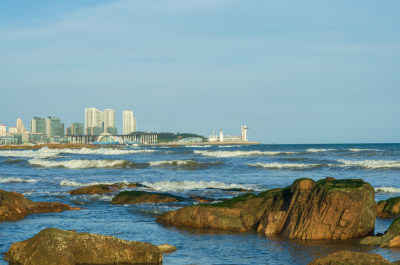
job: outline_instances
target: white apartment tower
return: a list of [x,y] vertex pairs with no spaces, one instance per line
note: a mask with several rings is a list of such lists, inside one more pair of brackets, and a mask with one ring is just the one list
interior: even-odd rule
[[6,132],[7,129],[7,126],[6,125],[0,124],[0,135],[6,135],[7,134],[7,130]]
[[102,127],[103,125],[103,117],[104,115],[102,111],[100,111],[96,108],[92,107],[93,108],[85,108],[85,133],[87,130],[87,128],[96,127]]
[[115,111],[111,109],[104,109],[104,131],[107,132],[107,128],[110,127],[115,127]]
[[133,115],[133,111],[123,111],[123,134],[126,135],[136,131],[136,119]]

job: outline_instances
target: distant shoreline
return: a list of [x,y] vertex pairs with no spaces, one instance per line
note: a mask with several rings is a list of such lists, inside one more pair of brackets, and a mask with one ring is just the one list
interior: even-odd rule
[[[97,149],[101,147],[106,147],[121,148],[126,145],[104,145],[82,144],[73,144],[69,143],[67,144],[44,144],[28,145],[24,144],[20,145],[0,145],[0,150],[21,150],[26,149],[33,150],[40,149],[44,147],[51,149],[79,149],[84,148]],[[249,142],[213,142],[191,143],[184,143],[180,142],[166,143],[144,144],[139,144],[139,146],[186,146],[203,145],[201,146],[210,145],[256,145],[261,144],[257,142],[253,142],[247,141]]]

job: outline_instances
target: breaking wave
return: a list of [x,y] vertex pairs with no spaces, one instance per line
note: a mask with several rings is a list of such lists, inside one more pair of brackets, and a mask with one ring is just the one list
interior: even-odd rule
[[272,156],[281,155],[294,154],[294,152],[271,151],[206,151],[194,150],[194,153],[204,155],[202,156],[219,157],[229,157],[248,156]]
[[35,158],[28,161],[30,165],[41,167],[49,168],[53,168],[57,167],[60,168],[77,169],[100,168],[119,168],[117,169],[126,168],[140,168],[147,167],[149,164],[140,164],[132,162],[125,160],[80,160],[58,161],[49,161]]
[[146,149],[140,150],[114,149],[105,148],[93,149],[83,148],[81,149],[63,149],[60,151],[61,153],[76,154],[80,154],[101,155],[122,155],[127,154],[146,153],[152,153],[156,151],[154,150],[148,150]]
[[312,168],[316,168],[323,167],[323,165],[321,164],[308,164],[288,163],[283,163],[285,164],[275,162],[273,163],[252,163],[247,165],[252,166],[265,168],[274,169],[299,169]]
[[394,169],[395,168],[399,168],[400,170],[400,161],[396,161],[378,160],[373,160],[353,161],[341,159],[337,161],[343,165],[341,166],[358,167],[370,169],[381,169],[390,168]]
[[74,187],[79,187],[88,186],[104,184],[105,185],[110,185],[118,183],[119,184],[128,184],[129,182],[125,180],[117,182],[96,182],[84,183],[80,183],[75,181],[67,180],[62,180],[60,183],[61,186]]
[[336,151],[336,149],[327,149],[323,148],[319,149],[315,148],[308,148],[310,149],[306,149],[306,152],[316,153],[321,152],[323,152]]
[[151,188],[155,190],[185,190],[208,189],[214,189],[229,190],[233,189],[256,190],[260,190],[260,186],[253,184],[229,184],[220,182],[210,181],[212,182],[196,181],[190,181],[187,180],[183,181],[165,181],[150,183],[152,182],[146,182],[140,183]]
[[376,187],[378,188],[374,188],[375,192],[386,193],[400,193],[400,188],[390,187]]
[[32,179],[25,179],[14,177],[9,177],[7,178],[0,178],[0,183],[31,183],[38,182],[38,180]]
[[38,158],[50,158],[59,155],[60,153],[59,149],[50,149],[46,147],[36,150],[7,150],[5,151],[1,150],[0,152],[0,156],[7,157],[17,157]]
[[347,149],[352,152],[357,152],[372,151],[379,152],[383,150],[375,149],[366,149],[352,148]]
[[153,167],[177,167],[187,169],[194,169],[205,168],[211,166],[220,165],[224,163],[222,161],[208,162],[199,162],[192,160],[171,160],[169,161],[151,161],[150,160],[149,165]]

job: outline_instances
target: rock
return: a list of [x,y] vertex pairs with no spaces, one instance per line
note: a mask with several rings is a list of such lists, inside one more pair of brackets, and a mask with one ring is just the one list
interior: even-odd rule
[[0,220],[16,220],[25,218],[29,214],[43,213],[52,212],[59,212],[67,210],[78,210],[81,208],[75,207],[71,207],[66,204],[55,202],[34,202],[26,198],[21,194],[14,192],[8,192],[0,189]]
[[360,241],[360,244],[369,245],[378,245],[381,247],[400,247],[400,218],[394,220],[387,231],[381,236],[370,236],[365,238]]
[[84,187],[69,191],[70,195],[80,195],[85,194],[92,195],[97,194],[114,193],[120,190],[121,187],[120,186],[115,184],[111,185],[100,184],[98,185],[91,185],[93,186]]
[[174,246],[167,244],[164,244],[156,246],[159,248],[162,253],[168,252],[172,252],[177,250],[178,249]]
[[125,204],[148,203],[167,203],[184,201],[187,199],[182,197],[166,193],[159,193],[140,191],[123,191],[118,194],[113,198],[111,203],[114,204]]
[[394,197],[387,200],[379,201],[377,205],[377,216],[380,217],[388,218],[400,215],[400,197]]
[[126,187],[131,188],[140,188],[145,187],[143,188],[148,188],[148,187],[140,183],[130,183],[126,185]]
[[222,229],[240,231],[246,231],[254,229],[263,234],[280,234],[288,238],[307,239],[343,239],[364,236],[373,232],[375,224],[376,206],[374,199],[374,190],[371,185],[360,180],[321,180],[317,182],[310,179],[298,179],[288,188],[269,190],[256,195],[252,194],[245,194],[224,202],[206,205],[196,205],[182,208],[176,211],[167,212],[157,218],[157,222],[175,225]]
[[215,201],[215,199],[201,196],[190,196],[192,197],[188,197],[188,198],[200,203],[210,203]]
[[373,253],[364,253],[345,250],[343,251],[335,252],[335,253],[328,255],[324,257],[318,258],[309,263],[309,265],[330,265],[334,264],[359,265],[388,265],[392,263],[383,258],[381,255]]
[[160,264],[162,260],[161,252],[157,246],[149,243],[123,240],[115,237],[95,234],[83,233],[79,233],[52,228],[48,228],[39,232],[36,236],[24,241],[13,243],[3,259],[11,263],[37,265],[53,265],[92,264]]

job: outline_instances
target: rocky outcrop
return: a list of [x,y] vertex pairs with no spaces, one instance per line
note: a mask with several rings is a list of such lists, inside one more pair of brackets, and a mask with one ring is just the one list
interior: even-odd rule
[[115,237],[95,234],[83,233],[79,233],[52,228],[48,228],[40,232],[35,236],[27,240],[12,244],[9,250],[5,255],[4,259],[12,264],[49,265],[98,264],[159,264],[163,261],[160,249],[156,246],[149,243],[123,240]]
[[34,202],[26,198],[21,194],[14,192],[8,192],[0,189],[0,220],[16,220],[25,218],[29,214],[43,213],[52,212],[59,212],[67,210],[78,210],[81,208],[75,207],[71,207],[66,204],[55,202]]
[[95,185],[84,187],[79,188],[69,191],[69,194],[72,195],[81,195],[85,194],[90,195],[98,194],[115,193],[119,191],[121,187],[120,185],[114,185],[116,184],[111,185],[99,184],[100,185]]
[[400,247],[400,218],[394,220],[387,231],[386,231],[384,235],[380,236],[370,236],[365,238],[360,241],[360,244],[369,245],[378,245],[381,247]]
[[173,252],[177,250],[178,249],[174,246],[167,244],[164,244],[156,246],[159,248],[162,253],[164,253]]
[[367,253],[350,251],[344,250],[346,251],[341,251],[328,255],[324,257],[318,258],[309,263],[308,265],[330,265],[334,264],[359,265],[384,265],[395,264],[388,261],[378,254],[372,253]]
[[400,197],[394,197],[387,200],[379,201],[377,205],[377,216],[379,217],[388,218],[400,215]]
[[376,204],[374,200],[374,191],[371,185],[360,180],[343,180],[327,179],[316,182],[310,179],[298,179],[288,188],[269,190],[256,195],[252,194],[245,194],[221,203],[206,205],[196,205],[182,208],[177,211],[168,212],[158,217],[158,222],[176,225],[244,231],[254,229],[263,234],[280,234],[288,238],[309,239],[344,239],[368,235],[374,230],[376,211]]
[[186,198],[166,193],[160,193],[140,191],[124,191],[114,196],[111,203],[114,204],[125,204],[148,203],[167,203],[178,202],[187,200]]

